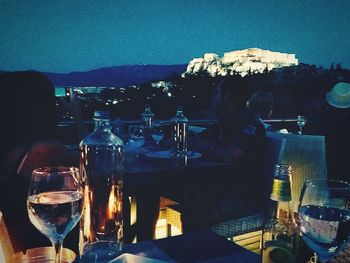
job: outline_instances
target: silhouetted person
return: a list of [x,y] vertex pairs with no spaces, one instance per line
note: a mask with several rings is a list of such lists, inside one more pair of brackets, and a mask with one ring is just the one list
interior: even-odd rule
[[[0,105],[2,128],[1,136],[0,165],[1,174],[0,179],[0,209],[3,213],[9,233],[15,252],[34,247],[51,245],[47,237],[40,233],[30,222],[27,212],[26,201],[31,174],[34,168],[58,165],[78,165],[78,159],[70,154],[62,143],[56,140],[57,117],[55,102],[54,87],[46,76],[38,72],[27,71],[19,72],[1,73],[0,78],[0,89],[2,93]],[[72,240],[68,235],[63,245],[67,246],[71,241],[78,244],[75,236]]]
[[267,131],[274,131],[273,127],[265,122],[263,121],[269,119],[270,119],[272,114],[273,109],[273,105],[274,99],[272,93],[262,90],[258,90],[251,95],[247,101],[247,107],[253,116],[259,121],[260,121]]
[[338,82],[330,91],[325,94],[325,98],[327,102],[326,106],[322,111],[318,112],[316,116],[310,119],[306,124],[304,128],[304,133],[309,134],[325,135],[328,176],[335,179],[349,180],[350,170],[349,163],[350,165],[350,156],[349,152],[350,148],[350,83]]
[[[211,160],[232,164],[232,172],[222,181],[213,182],[213,188],[209,200],[201,200],[193,201],[193,209],[196,213],[202,215],[201,219],[188,219],[189,225],[193,224],[191,228],[201,227],[205,227],[224,220],[246,216],[261,209],[261,190],[260,183],[263,179],[261,175],[265,147],[266,137],[265,127],[259,118],[263,117],[245,106],[248,98],[246,86],[239,79],[234,86],[224,86],[222,94],[222,114],[220,120],[197,137],[194,137],[194,142],[193,149],[201,152],[204,158]],[[196,218],[197,215],[193,212]]]
[[[232,163],[233,162],[242,163],[242,160],[249,156],[249,159],[256,156],[256,148],[261,149],[260,145],[265,139],[265,128],[261,118],[268,114],[262,108],[259,104],[257,96],[252,97],[251,108],[247,107],[247,102],[249,98],[247,88],[241,78],[237,78],[237,82],[229,83],[233,86],[223,85],[221,104],[221,116],[218,122],[199,135],[199,139],[195,137],[192,147],[203,154],[203,157],[215,161]],[[270,109],[270,105],[266,106]]]

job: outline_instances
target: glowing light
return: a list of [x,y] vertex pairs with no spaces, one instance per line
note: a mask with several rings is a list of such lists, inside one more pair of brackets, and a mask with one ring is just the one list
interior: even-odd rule
[[[84,193],[84,202],[83,219],[84,217],[83,224],[83,232],[85,237],[89,240],[91,240],[92,234],[90,230],[91,223],[90,218],[90,208],[89,187],[87,186],[85,186]],[[91,194],[92,196],[92,193]]]
[[115,190],[115,186],[113,185],[111,189],[111,191],[109,196],[107,216],[108,219],[112,219],[114,218],[114,214],[117,210],[116,203]]

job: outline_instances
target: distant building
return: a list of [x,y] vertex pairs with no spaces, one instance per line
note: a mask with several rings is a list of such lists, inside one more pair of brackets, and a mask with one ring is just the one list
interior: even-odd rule
[[155,82],[151,83],[151,86],[154,88],[160,88],[164,90],[168,90],[172,88],[173,88],[173,83],[169,81],[157,81],[159,82]]
[[274,52],[257,48],[250,48],[242,50],[227,52],[221,59],[216,53],[208,53],[204,54],[203,58],[193,58],[188,65],[186,71],[183,76],[195,74],[202,72],[206,72],[211,76],[221,76],[232,75],[237,73],[244,77],[248,72],[255,73],[261,73],[267,70],[269,71],[275,68],[298,65],[298,59],[296,59],[295,54],[290,54],[278,52]]

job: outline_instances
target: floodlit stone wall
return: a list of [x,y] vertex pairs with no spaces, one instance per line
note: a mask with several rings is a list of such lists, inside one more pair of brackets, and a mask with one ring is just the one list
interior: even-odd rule
[[224,76],[232,74],[236,72],[243,76],[249,73],[261,73],[265,70],[269,71],[275,68],[298,65],[298,60],[294,54],[290,54],[265,50],[257,48],[249,48],[249,49],[227,52],[221,59],[216,53],[208,53],[204,54],[203,58],[193,58],[188,65],[185,74],[196,74],[200,72],[207,71],[212,76]]

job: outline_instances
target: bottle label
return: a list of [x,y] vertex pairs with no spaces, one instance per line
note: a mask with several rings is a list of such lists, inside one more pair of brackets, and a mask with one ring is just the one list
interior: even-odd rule
[[291,201],[291,189],[289,180],[274,179],[273,181],[272,192],[270,198],[275,201]]

